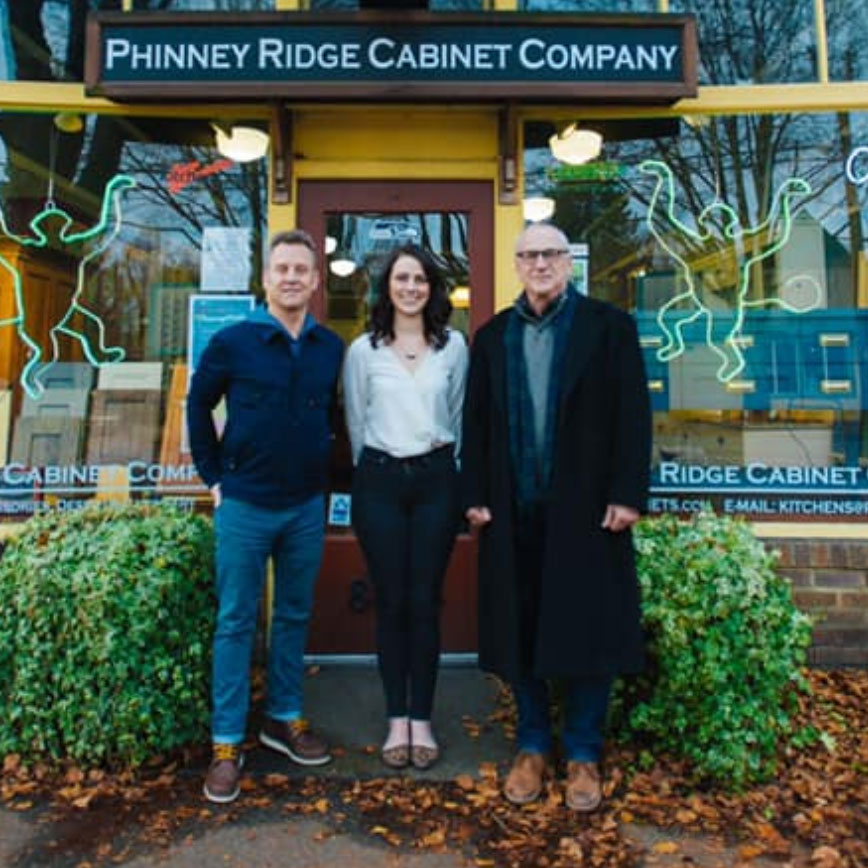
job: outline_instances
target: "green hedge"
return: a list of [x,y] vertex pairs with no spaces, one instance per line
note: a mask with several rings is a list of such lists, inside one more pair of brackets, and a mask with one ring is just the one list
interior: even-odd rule
[[[210,650],[216,606],[212,591],[213,541],[210,521],[165,507],[129,505],[36,517],[8,545],[0,567],[0,754],[17,753],[26,759],[72,760],[85,765],[136,764],[169,748],[208,738]],[[772,774],[777,749],[789,731],[796,688],[805,687],[800,671],[810,640],[810,621],[794,607],[787,581],[775,574],[775,560],[742,522],[703,513],[687,523],[667,516],[641,522],[635,533],[650,665],[643,676],[623,682],[613,704],[613,719],[620,734],[641,745],[646,758],[662,751],[689,759],[697,778],[739,787]]]
[[645,675],[622,684],[617,726],[651,753],[666,751],[689,760],[697,777],[737,788],[773,774],[778,748],[791,730],[790,714],[795,708],[797,689],[808,689],[801,672],[811,640],[811,620],[795,608],[788,581],[775,572],[776,555],[767,551],[745,522],[705,512],[686,522],[668,516],[641,521],[635,532],[643,611],[650,661]]
[[75,513],[52,513],[30,519],[19,536],[9,541],[0,564],[0,756],[16,752],[26,759],[71,760],[85,765],[134,765],[161,751],[206,737],[209,723],[210,649],[215,612],[212,572],[213,539],[210,522],[167,506],[130,505],[88,508]]

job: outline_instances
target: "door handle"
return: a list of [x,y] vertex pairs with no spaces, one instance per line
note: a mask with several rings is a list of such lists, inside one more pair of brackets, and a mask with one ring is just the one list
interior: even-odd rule
[[351,611],[357,614],[362,614],[368,609],[372,601],[371,586],[366,576],[351,581],[349,586],[350,590],[349,607]]

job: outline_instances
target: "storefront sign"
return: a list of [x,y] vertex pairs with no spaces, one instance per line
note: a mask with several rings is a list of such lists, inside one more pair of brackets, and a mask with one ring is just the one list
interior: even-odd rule
[[450,98],[549,98],[608,96],[666,102],[696,94],[696,43],[694,18],[687,15],[602,16],[486,14],[469,16],[420,13],[395,19],[395,15],[368,12],[355,15],[285,14],[208,15],[96,14],[89,21],[86,80],[88,92],[113,97],[194,97],[281,96],[297,98],[353,97],[402,100],[415,96]]
[[821,519],[868,517],[868,468],[857,466],[772,466],[757,462],[746,465],[694,465],[664,460],[653,471],[649,508],[652,513],[692,513],[711,506],[719,512],[760,517],[797,517]]

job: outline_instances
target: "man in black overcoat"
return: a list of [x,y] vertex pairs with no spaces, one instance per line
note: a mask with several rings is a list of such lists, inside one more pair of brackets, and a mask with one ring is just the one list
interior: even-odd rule
[[551,224],[533,224],[518,237],[514,262],[524,290],[512,307],[499,313],[477,333],[473,344],[464,412],[462,459],[463,495],[468,521],[479,530],[479,650],[481,667],[504,678],[513,688],[518,711],[517,754],[503,790],[512,803],[524,804],[539,797],[552,752],[552,730],[549,712],[549,678],[562,678],[564,699],[563,748],[567,762],[566,803],[576,811],[593,811],[601,802],[600,758],[603,725],[612,681],[616,675],[639,671],[644,663],[638,588],[630,529],[646,507],[650,459],[650,403],[636,328],[632,316],[608,304],[579,294],[570,284],[571,263],[566,236]]

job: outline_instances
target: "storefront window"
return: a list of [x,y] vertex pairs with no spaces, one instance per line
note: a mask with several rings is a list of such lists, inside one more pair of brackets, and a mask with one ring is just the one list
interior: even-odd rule
[[214,133],[208,123],[160,118],[124,118],[66,115],[0,115],[0,510],[0,520],[17,520],[44,509],[73,509],[90,500],[158,496],[195,498],[204,492],[192,468],[185,435],[184,404],[190,370],[212,331],[249,312],[259,293],[265,231],[267,175],[265,159],[239,164],[222,157],[213,147]]
[[[431,11],[481,11],[491,7],[487,0],[429,0],[427,8]],[[359,0],[309,0],[309,8],[320,11],[359,10]]]
[[133,6],[135,10],[201,11],[269,11],[275,8],[275,0],[134,0]]
[[[38,81],[51,80],[82,81],[83,73],[85,23],[88,11],[119,11],[122,7],[121,0],[92,0],[88,3],[72,3],[61,0],[0,0],[0,80],[25,80]],[[134,10],[205,11],[257,11],[274,9],[274,0],[135,0]]]
[[868,45],[864,36],[868,30],[868,5],[860,0],[826,0],[825,4],[828,39],[828,48],[830,77],[834,80],[852,81],[868,79]]
[[657,12],[657,0],[520,0],[519,9],[530,12],[593,12],[619,13],[640,12]]
[[0,80],[82,80],[83,73],[85,21],[89,8],[96,10],[120,9],[120,0],[99,0],[90,4],[61,2],[57,0],[35,0],[25,3],[12,0],[0,0]]
[[674,129],[670,120],[588,123],[604,137],[601,156],[582,165],[558,164],[547,147],[554,125],[526,124],[525,194],[550,201],[554,219],[573,241],[577,289],[625,308],[636,316],[649,378],[654,417],[654,511],[689,512],[708,500],[722,511],[762,518],[852,519],[868,512],[868,130],[868,113],[833,115],[771,115],[699,119]]
[[691,12],[697,15],[698,27],[701,84],[752,84],[813,81],[817,79],[816,56],[816,33],[812,0],[671,0],[670,12]]

